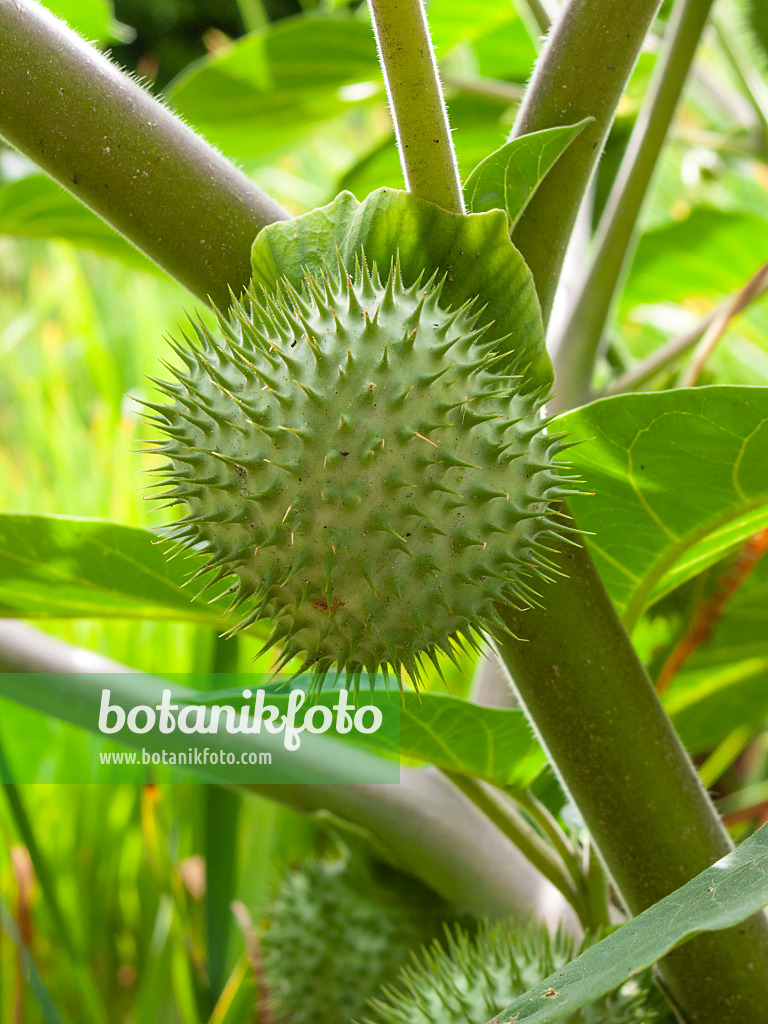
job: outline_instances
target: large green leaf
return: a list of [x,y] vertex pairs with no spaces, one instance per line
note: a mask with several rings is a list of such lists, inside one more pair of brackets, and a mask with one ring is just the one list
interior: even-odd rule
[[591,120],[587,118],[573,125],[548,129],[519,137],[509,142],[484,159],[470,174],[464,187],[467,204],[475,214],[495,209],[504,209],[507,215],[511,232],[545,175],[565,150]]
[[545,979],[494,1018],[494,1024],[550,1024],[619,986],[687,940],[702,932],[722,930],[739,924],[768,904],[768,826],[746,841],[735,851],[589,949],[570,964]]
[[166,558],[157,536],[148,530],[105,521],[64,517],[6,514],[0,516],[0,616],[26,618],[144,618],[192,621],[221,628],[221,604],[208,606],[207,601],[222,590],[221,584],[203,600],[193,601],[194,588],[182,589],[186,579],[206,562],[201,556]]
[[622,308],[626,310],[636,305],[663,302],[678,303],[693,297],[722,295],[739,289],[768,258],[768,221],[753,214],[700,207],[691,212],[685,219],[648,232],[641,238],[621,301]]
[[688,749],[695,753],[711,749],[737,729],[758,733],[768,717],[768,632],[765,627],[768,602],[768,557],[764,557],[723,608],[711,635],[692,655],[665,695],[664,703]]
[[0,187],[0,234],[41,238],[56,238],[115,257],[130,266],[159,273],[153,264],[113,229],[50,178],[41,174],[34,174]]
[[197,62],[175,82],[168,97],[175,110],[228,155],[243,160],[254,159],[287,146],[315,126],[340,114],[371,91],[342,91],[343,86],[357,82],[375,82],[374,93],[382,81],[371,27],[350,18],[301,17],[282,21],[263,32],[246,36],[221,53]]
[[711,387],[646,394],[625,395],[599,401],[556,419],[557,427],[588,441],[569,452],[590,493],[574,498],[572,506],[579,527],[590,534],[589,543],[609,592],[628,626],[633,627],[647,606],[711,564],[768,523],[768,389],[744,387]]
[[455,215],[403,192],[381,188],[360,204],[350,193],[342,193],[332,204],[289,222],[270,225],[257,236],[252,253],[254,284],[271,290],[284,275],[301,287],[307,267],[317,273],[326,264],[335,265],[337,251],[343,260],[352,262],[364,247],[367,260],[386,271],[397,253],[406,285],[414,282],[423,271],[447,274],[442,297],[448,305],[458,305],[479,295],[498,336],[506,336],[505,346],[515,357],[515,364],[525,368],[526,380],[531,387],[548,387],[552,373],[545,346],[539,305],[530,271],[508,237],[506,216],[499,211],[465,216]]
[[483,779],[496,785],[526,787],[532,783],[546,763],[546,757],[521,710],[482,707],[449,695],[404,693],[400,719],[400,751],[403,757],[430,763],[446,770]]

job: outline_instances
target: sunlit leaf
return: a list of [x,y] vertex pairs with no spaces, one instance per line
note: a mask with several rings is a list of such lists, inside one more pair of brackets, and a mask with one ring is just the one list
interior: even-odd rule
[[668,302],[677,303],[696,297],[719,296],[740,289],[768,257],[768,221],[753,214],[700,207],[694,210],[682,220],[648,232],[641,238],[621,302],[622,308],[627,309],[640,304]]
[[591,120],[585,119],[576,124],[540,131],[513,139],[483,160],[472,172],[465,183],[464,190],[468,206],[475,213],[501,208],[507,213],[511,232],[543,178],[572,141]]
[[590,533],[588,540],[610,594],[628,626],[633,626],[646,606],[711,564],[768,523],[768,389],[743,387],[709,387],[648,394],[626,395],[599,401],[558,418],[557,426],[585,442],[568,452],[574,467],[586,480],[586,493],[573,499],[573,511],[580,528]]
[[112,34],[113,14],[111,3],[106,0],[43,0],[43,5],[56,15],[68,23],[70,27],[78,31],[82,36],[90,41],[100,41],[109,39]]
[[[411,761],[428,763],[450,772],[483,779],[500,787],[526,788],[532,784],[546,763],[546,757],[523,712],[518,709],[484,707],[447,694],[403,692],[398,698],[400,723],[399,737],[378,736],[375,744],[383,750]],[[216,690],[204,695],[206,703],[242,703],[242,690]],[[331,706],[336,699],[333,691],[326,690],[316,698]],[[194,702],[200,702],[201,696],[195,691]]]
[[400,720],[400,745],[402,756],[431,763],[449,771],[481,778],[500,786],[528,787],[547,762],[544,753],[521,710],[482,707],[462,699],[436,694],[405,694]]
[[112,256],[135,268],[160,273],[153,264],[113,229],[49,177],[41,174],[34,174],[0,187],[0,234],[5,235],[41,238],[59,239]]
[[0,616],[23,618],[142,618],[182,620],[222,627],[221,607],[206,604],[221,588],[200,600],[193,600],[195,589],[183,587],[189,576],[206,561],[201,557],[167,559],[156,535],[146,529],[104,521],[65,517],[0,514]]
[[[318,124],[329,120],[382,89],[381,76],[371,26],[349,18],[317,18],[285,19],[259,33],[243,37],[222,52],[194,64],[175,82],[168,95],[173,108],[228,155],[243,160],[258,158],[283,148]],[[372,83],[371,88],[354,87],[354,83]]]

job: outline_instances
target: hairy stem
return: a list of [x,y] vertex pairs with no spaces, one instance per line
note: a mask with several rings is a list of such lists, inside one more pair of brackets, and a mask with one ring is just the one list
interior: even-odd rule
[[268,223],[289,218],[287,213],[209,145],[123,72],[37,3],[26,0],[4,0],[0,5],[0,135],[33,161],[196,295],[227,307],[230,287],[239,292],[250,280],[250,247],[257,232]]
[[533,274],[545,321],[548,322],[565,253],[582,200],[601,153],[616,110],[644,40],[659,6],[659,0],[569,0],[548,38],[513,130],[513,136],[572,123],[587,117],[593,118],[543,180],[512,235]]
[[[569,546],[558,567],[568,576],[545,588],[546,610],[499,608],[508,628],[528,642],[504,641],[498,648],[520,698],[566,788],[577,805],[629,912],[638,913],[679,887],[731,849],[729,838],[624,631],[586,549]],[[768,1019],[768,922],[762,914],[740,928],[696,939],[664,959],[661,967],[667,988],[692,1021],[703,1024],[734,1024],[745,1019]]]
[[714,0],[677,0],[658,62],[642,109],[636,123],[600,224],[588,267],[580,286],[571,313],[556,344],[556,404],[561,410],[583,403],[589,396],[595,358],[613,303],[633,249],[632,242],[640,212]]
[[369,0],[377,44],[391,109],[403,171],[408,191],[453,213],[464,214],[463,194],[444,100],[422,0]]

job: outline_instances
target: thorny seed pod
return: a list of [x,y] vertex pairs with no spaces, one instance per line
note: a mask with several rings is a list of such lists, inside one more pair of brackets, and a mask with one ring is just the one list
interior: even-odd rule
[[495,603],[536,601],[536,582],[551,575],[552,544],[566,531],[557,504],[573,490],[573,482],[552,462],[563,443],[548,433],[540,410],[547,395],[532,387],[476,302],[453,309],[441,307],[441,283],[435,279],[405,286],[396,262],[384,283],[362,257],[351,274],[344,267],[306,278],[302,295],[285,280],[274,294],[248,294],[245,304],[235,303],[216,333],[196,322],[196,343],[176,348],[185,366],[173,383],[160,383],[172,404],[152,405],[155,425],[168,436],[158,450],[167,455],[165,500],[185,502],[190,513],[169,531],[180,543],[204,544],[217,578],[234,577],[232,609],[243,607],[238,629],[265,618],[275,624],[266,647],[280,647],[279,666],[300,656],[303,668],[323,675],[333,667],[357,674],[405,670],[418,682],[422,660],[504,630]]
[[[386,985],[377,999],[371,1000],[369,1013],[363,1018],[369,1024],[481,1024],[497,1017],[504,1008],[544,979],[565,966],[586,948],[585,942],[579,948],[572,938],[561,933],[551,936],[543,926],[532,926],[525,930],[511,929],[502,923],[482,924],[473,936],[459,926],[446,930],[445,938],[412,955],[410,963],[402,968],[394,985]],[[562,1024],[670,1024],[672,1020],[659,992],[649,987],[651,977],[638,978],[562,1017]],[[557,992],[553,988],[550,995],[556,1000]]]

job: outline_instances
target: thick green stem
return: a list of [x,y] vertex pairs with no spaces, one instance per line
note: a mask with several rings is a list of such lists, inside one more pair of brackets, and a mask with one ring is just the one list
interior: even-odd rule
[[0,134],[200,298],[228,306],[228,286],[237,292],[250,281],[250,247],[257,232],[267,224],[289,215],[238,170],[129,77],[38,4],[25,0],[2,0],[0,10]]
[[547,174],[515,229],[513,239],[532,270],[545,321],[548,321],[565,253],[579,209],[601,153],[617,107],[659,5],[659,0],[569,0],[547,41],[513,130],[513,136],[576,122],[589,116],[594,119],[569,147],[566,153]]
[[[608,598],[587,550],[570,546],[560,558],[560,568],[568,577],[545,587],[545,609],[499,609],[509,629],[528,642],[510,640],[500,644],[500,652],[521,701],[551,757],[565,787],[574,800],[630,913],[638,913],[674,890],[728,852],[731,844]],[[738,929],[697,938],[664,960],[661,966],[665,984],[690,1021],[705,1024],[736,1024],[745,1020],[768,1020],[768,922],[762,914]]]
[[421,0],[370,0],[371,12],[406,184],[408,191],[453,213],[464,213],[463,196],[447,114],[425,13]]
[[563,410],[588,400],[595,358],[613,303],[633,249],[632,241],[638,218],[714,0],[677,0],[664,43],[644,104],[635,126],[601,221],[588,268],[582,281],[570,316],[556,344],[556,405]]

